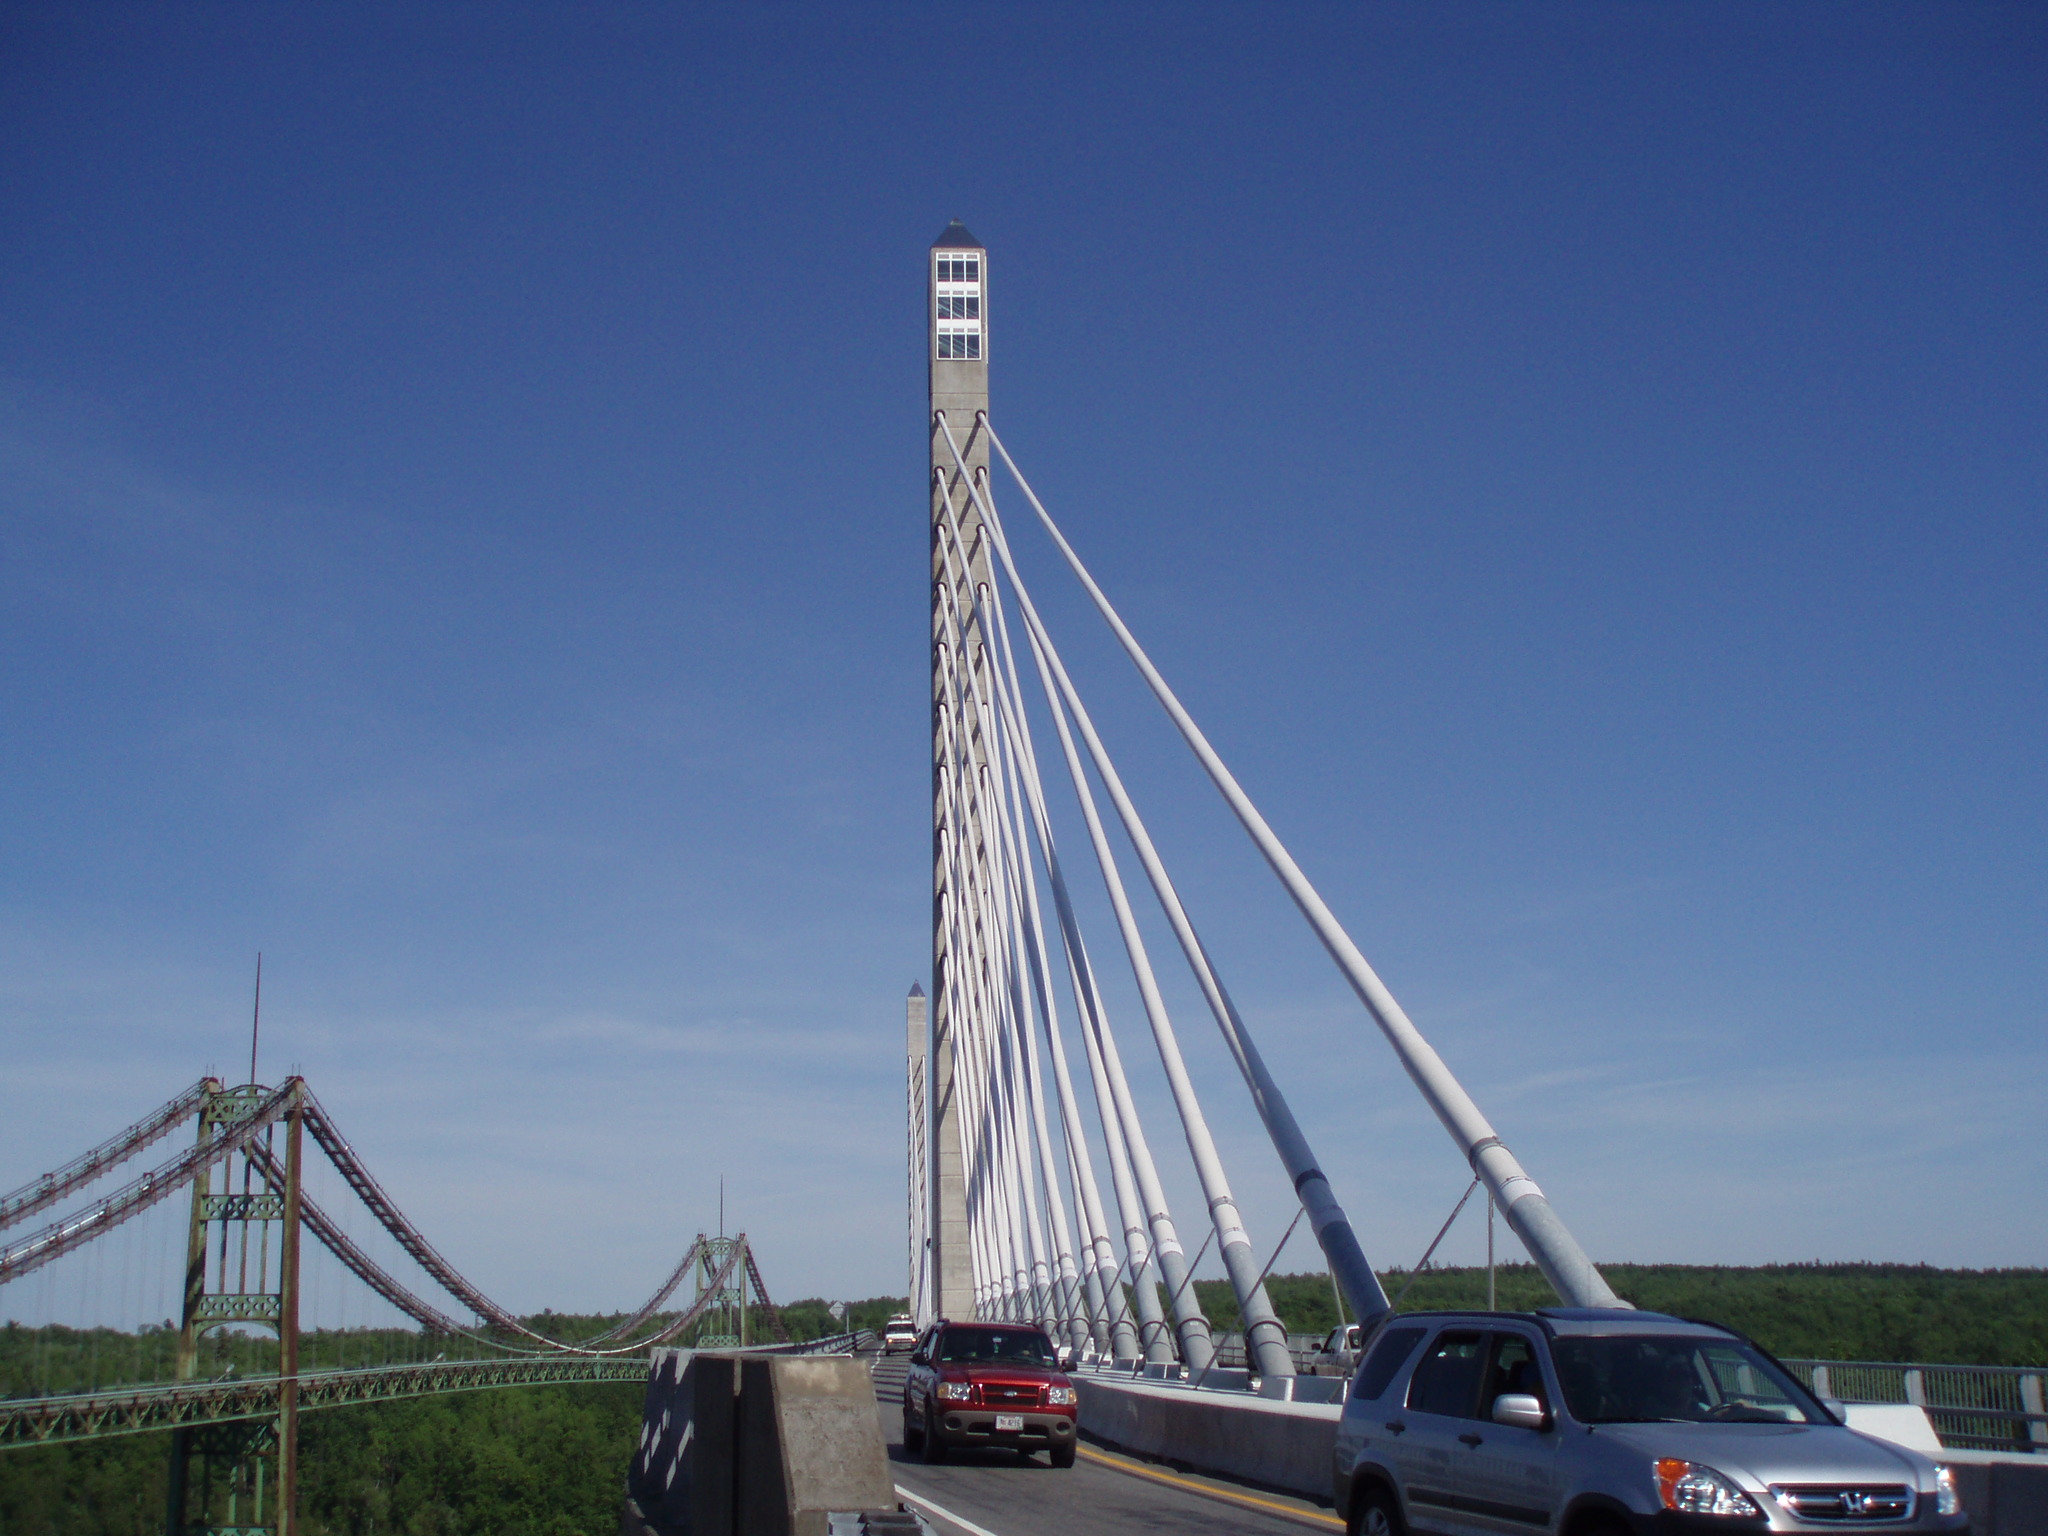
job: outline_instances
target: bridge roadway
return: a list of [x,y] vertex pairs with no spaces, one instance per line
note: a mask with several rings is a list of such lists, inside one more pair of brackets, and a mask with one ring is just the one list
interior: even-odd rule
[[1330,1511],[1300,1500],[1187,1474],[1083,1445],[1074,1468],[1054,1471],[1040,1457],[1023,1463],[1010,1452],[958,1452],[942,1465],[928,1465],[903,1447],[901,1403],[908,1356],[874,1355],[870,1359],[883,1432],[898,1492],[945,1536],[1130,1536],[1134,1533],[1187,1533],[1192,1536],[1302,1536],[1308,1531],[1336,1532],[1344,1528]]

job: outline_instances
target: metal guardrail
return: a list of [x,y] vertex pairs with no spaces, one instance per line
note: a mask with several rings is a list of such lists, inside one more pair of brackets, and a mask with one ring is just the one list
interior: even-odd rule
[[[1213,1335],[1217,1367],[1228,1369],[1248,1369],[1248,1359],[1242,1332],[1224,1331]],[[1326,1334],[1290,1333],[1286,1335],[1286,1346],[1298,1372],[1307,1371]]]
[[860,1329],[798,1343],[767,1346],[757,1351],[763,1353],[790,1354],[851,1354],[880,1343],[879,1336],[871,1330]]
[[2044,1379],[2048,1373],[2041,1368],[1804,1360],[1782,1362],[1818,1395],[1848,1403],[1922,1406],[1944,1446],[1956,1449],[1984,1449],[2048,1454],[2048,1407],[2044,1407]]

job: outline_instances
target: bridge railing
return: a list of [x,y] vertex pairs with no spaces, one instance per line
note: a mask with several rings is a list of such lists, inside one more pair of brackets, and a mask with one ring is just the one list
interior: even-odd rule
[[[19,1447],[240,1420],[272,1418],[278,1411],[282,1376],[273,1375],[168,1383],[74,1394],[0,1401],[0,1451]],[[644,1383],[647,1357],[552,1355],[491,1360],[441,1361],[298,1373],[294,1378],[299,1412],[439,1393],[503,1387],[602,1382]]]
[[[1213,1335],[1217,1366],[1228,1369],[1244,1370],[1249,1366],[1243,1333],[1235,1331],[1220,1331]],[[1325,1335],[1309,1333],[1288,1333],[1286,1337],[1286,1347],[1298,1371],[1307,1370]]]
[[860,1329],[796,1343],[778,1344],[747,1351],[751,1353],[798,1354],[852,1354],[879,1345],[881,1338],[871,1330]]
[[2048,1408],[2044,1408],[2044,1372],[2041,1368],[1804,1360],[1788,1360],[1783,1363],[1818,1395],[1853,1404],[1908,1404],[1924,1408],[1938,1436],[1946,1447],[2048,1453]]
[[[2042,1400],[2048,1372],[2040,1368],[1809,1360],[1782,1362],[1817,1395],[1851,1405],[1909,1405],[1921,1407],[1945,1448],[2048,1454],[2048,1413]],[[1243,1350],[1233,1334],[1218,1337],[1219,1366],[1196,1380],[1177,1365],[1113,1367],[1108,1361],[1086,1360],[1079,1367],[1090,1374],[1121,1375],[1207,1393],[1244,1395],[1283,1386],[1279,1381],[1261,1384],[1243,1368]],[[1348,1394],[1350,1379],[1332,1380],[1301,1375],[1283,1387],[1288,1401],[1341,1404]],[[1290,1335],[1289,1346],[1305,1370],[1307,1353],[1297,1341],[1320,1342],[1312,1336]],[[1270,1390],[1260,1395],[1284,1395]]]

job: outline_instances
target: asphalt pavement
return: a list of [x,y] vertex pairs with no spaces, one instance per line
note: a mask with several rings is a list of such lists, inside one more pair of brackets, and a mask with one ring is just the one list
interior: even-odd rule
[[901,1396],[907,1356],[873,1357],[879,1413],[898,1493],[944,1536],[1129,1536],[1133,1533],[1172,1532],[1200,1536],[1302,1536],[1309,1530],[1338,1531],[1343,1527],[1330,1512],[1287,1497],[1194,1477],[1083,1444],[1077,1464],[1068,1470],[1051,1468],[1042,1453],[1025,1462],[1009,1451],[955,1451],[944,1464],[932,1465],[908,1454],[902,1445]]

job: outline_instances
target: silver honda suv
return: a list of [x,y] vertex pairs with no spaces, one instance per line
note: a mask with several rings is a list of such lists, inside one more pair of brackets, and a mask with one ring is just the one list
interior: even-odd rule
[[1353,1536],[1443,1533],[1447,1536],[1641,1536],[1744,1531],[1964,1532],[1969,1529],[1948,1470],[1916,1452],[1852,1431],[1765,1352],[1730,1330],[1639,1310],[1545,1309],[1532,1313],[1411,1313],[1384,1318],[1366,1348],[1339,1426],[1335,1452],[1335,1501]]

